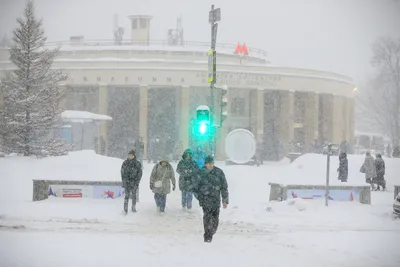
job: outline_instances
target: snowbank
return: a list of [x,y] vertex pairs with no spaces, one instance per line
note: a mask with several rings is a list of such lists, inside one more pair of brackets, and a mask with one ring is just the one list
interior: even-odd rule
[[[326,180],[326,173],[327,157],[319,154],[304,154],[293,162],[290,167],[284,170],[285,174],[274,179],[275,182],[285,183],[306,184],[313,184],[324,185]],[[364,161],[365,157],[364,155],[348,155],[349,173],[347,185],[365,185],[365,175],[359,172],[360,168]],[[388,158],[384,158],[386,165],[386,173],[385,177],[389,190],[393,190],[393,184],[400,184],[400,159]],[[330,184],[337,185],[342,184],[337,178],[338,176],[337,169],[339,165],[339,161],[338,156],[331,156],[330,173]]]
[[[44,201],[32,202],[32,179],[103,180],[120,180],[120,168],[123,160],[98,155],[91,151],[72,152],[66,156],[40,159],[15,156],[0,157],[0,229],[16,231],[21,227],[25,229],[19,237],[19,232],[8,232],[0,238],[0,254],[9,256],[6,260],[11,266],[19,260],[35,259],[36,266],[43,266],[51,261],[48,256],[48,249],[55,249],[54,244],[48,247],[38,246],[35,240],[42,240],[49,231],[54,240],[54,233],[59,234],[55,238],[72,245],[59,250],[52,250],[54,255],[70,259],[78,259],[81,253],[72,251],[76,240],[83,238],[87,247],[92,247],[99,242],[89,236],[105,235],[109,237],[114,246],[121,246],[120,237],[130,237],[125,245],[135,244],[150,251],[160,242],[168,242],[158,248],[169,252],[173,250],[180,255],[188,247],[204,250],[194,243],[202,241],[202,212],[195,199],[192,213],[181,212],[181,196],[178,190],[168,195],[166,215],[161,217],[156,213],[153,195],[149,188],[149,178],[153,164],[144,164],[144,173],[140,187],[140,201],[137,214],[121,215],[124,199],[65,199],[52,197]],[[255,257],[260,258],[268,252],[258,249],[270,243],[270,254],[283,253],[275,258],[277,266],[289,266],[289,261],[282,265],[282,256],[293,252],[293,244],[304,250],[310,263],[314,263],[315,249],[325,256],[319,261],[327,266],[355,266],[348,261],[350,252],[354,262],[364,261],[366,255],[372,255],[368,262],[373,262],[377,266],[382,263],[395,263],[397,253],[394,244],[400,230],[400,223],[392,218],[393,192],[372,192],[372,205],[364,205],[354,202],[331,202],[327,209],[322,200],[291,199],[283,202],[269,202],[269,188],[268,183],[274,180],[302,183],[325,181],[325,157],[318,155],[304,155],[292,164],[278,163],[268,163],[263,166],[225,166],[221,163],[217,163],[225,172],[229,184],[230,202],[228,209],[221,211],[220,224],[215,243],[220,241],[226,252],[241,254],[250,248]],[[362,157],[350,156],[350,180],[362,183],[363,177],[358,174],[359,165],[363,161]],[[400,179],[395,176],[399,161],[387,159],[388,179],[392,185]],[[245,261],[238,265],[236,261],[231,261],[230,266],[264,266]],[[192,261],[186,258],[182,261],[166,260],[174,266],[185,264]],[[343,251],[343,245],[347,244],[349,235],[353,235],[353,245]],[[159,261],[159,257],[147,257],[143,262],[147,266],[157,266],[149,263],[153,258]],[[338,253],[326,257],[328,251],[339,248]],[[69,241],[65,241],[65,236],[81,233]],[[97,253],[97,257],[104,263],[105,254]],[[22,248],[15,238],[28,245]],[[290,239],[297,235],[303,235],[297,241]],[[292,258],[299,262],[299,255],[295,253]],[[218,250],[218,257],[225,255],[224,251]],[[335,157],[331,162],[335,170]],[[327,260],[337,262],[326,265]],[[314,248],[310,253],[308,244]],[[23,257],[14,257],[22,252]],[[374,238],[364,239],[372,234]],[[146,254],[146,250],[136,253]],[[123,234],[114,239],[119,232]],[[243,248],[237,250],[243,242]],[[212,252],[206,252],[204,258]],[[374,248],[375,243],[380,245]]]
[[98,155],[93,151],[80,151],[78,152],[70,152],[67,156],[54,157],[50,157],[39,159],[32,157],[10,156],[0,159],[0,187],[2,188],[0,196],[0,201],[13,199],[18,200],[31,201],[32,197],[32,179],[59,180],[89,180],[112,181],[120,181],[120,168],[122,163],[121,159],[107,157]]

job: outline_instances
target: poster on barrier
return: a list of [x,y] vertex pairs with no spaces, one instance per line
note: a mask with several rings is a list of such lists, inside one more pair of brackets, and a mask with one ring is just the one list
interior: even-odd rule
[[51,196],[63,198],[91,198],[93,195],[93,187],[91,186],[79,185],[49,185],[49,196]]
[[[287,192],[287,199],[293,198],[312,199],[324,199],[325,197],[325,190],[309,189],[289,189]],[[360,193],[360,191],[355,189],[331,189],[333,190],[329,190],[329,199],[335,201],[359,201]]]
[[118,198],[119,198],[125,194],[125,189],[120,186],[109,186],[104,185],[100,186],[93,186],[93,198],[113,199]]

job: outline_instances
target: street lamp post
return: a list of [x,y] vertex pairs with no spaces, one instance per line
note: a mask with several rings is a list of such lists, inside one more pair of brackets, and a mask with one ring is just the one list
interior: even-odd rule
[[328,145],[327,158],[327,163],[326,178],[326,182],[325,199],[325,206],[328,206],[329,200],[329,188],[330,170],[330,159],[332,148],[332,144],[330,144]]

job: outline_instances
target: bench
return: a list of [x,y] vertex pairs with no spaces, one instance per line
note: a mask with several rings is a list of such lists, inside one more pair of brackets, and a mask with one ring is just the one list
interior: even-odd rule
[[[284,201],[290,198],[316,199],[321,198],[325,199],[325,195],[326,185],[321,185],[289,184],[285,185],[276,183],[269,183],[270,187],[270,194],[269,201]],[[369,185],[356,186],[348,185],[330,185],[329,188],[330,196],[330,200],[337,201],[357,201],[363,204],[371,204],[371,193]]]

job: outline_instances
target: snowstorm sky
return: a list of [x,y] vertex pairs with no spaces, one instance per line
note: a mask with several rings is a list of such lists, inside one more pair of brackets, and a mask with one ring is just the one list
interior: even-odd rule
[[[84,35],[86,39],[112,39],[113,19],[115,13],[119,14],[119,23],[126,28],[125,39],[130,39],[128,15],[154,15],[151,25],[151,39],[155,40],[166,39],[167,29],[176,27],[176,16],[182,16],[185,40],[190,41],[210,41],[210,28],[208,22],[208,14],[211,4],[222,9],[222,21],[219,28],[218,42],[229,43],[245,42],[249,46],[266,50],[273,65],[287,66],[331,71],[351,76],[358,86],[362,86],[369,78],[373,71],[370,65],[371,46],[378,37],[385,36],[400,37],[400,0],[248,0],[244,1],[232,0],[88,0],[36,0],[37,13],[43,20],[46,33],[50,41],[67,41],[71,35]],[[10,36],[11,29],[16,25],[15,20],[22,12],[26,0],[0,0],[0,36],[7,32]]]

